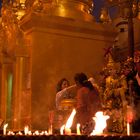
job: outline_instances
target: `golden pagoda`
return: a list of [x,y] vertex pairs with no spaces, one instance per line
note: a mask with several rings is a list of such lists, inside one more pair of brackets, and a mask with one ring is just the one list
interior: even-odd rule
[[104,48],[113,44],[116,33],[110,24],[101,24],[96,22],[92,14],[91,14],[94,7],[94,4],[92,0],[18,0],[12,1],[3,0],[2,7],[2,12],[0,30],[0,41],[1,45],[0,54],[0,91],[0,118],[9,124],[9,129],[16,130],[24,130],[25,125],[29,125],[31,129],[48,129],[49,125],[48,112],[55,109],[56,82],[63,77],[66,77],[73,85],[73,77],[76,72],[84,72],[90,75],[97,73],[102,68]]

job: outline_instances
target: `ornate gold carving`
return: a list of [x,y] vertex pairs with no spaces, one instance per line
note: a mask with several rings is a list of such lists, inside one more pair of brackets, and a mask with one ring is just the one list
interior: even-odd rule
[[19,25],[18,20],[13,8],[13,4],[9,3],[3,3],[2,12],[2,21],[1,26],[2,24],[1,28],[2,32],[1,33],[1,37],[2,37],[4,41],[3,42],[1,41],[3,48],[3,53],[7,54],[9,56],[14,56],[15,54],[16,48],[19,47],[23,47],[24,45],[24,37],[23,33],[20,28]]
[[[41,12],[46,14],[50,16],[58,16],[72,18],[81,19],[89,21],[94,20],[93,16],[90,14],[93,9],[93,4],[92,0],[35,0],[29,3],[29,1],[26,2],[26,6],[28,11],[33,12]],[[28,6],[29,5],[31,6]]]

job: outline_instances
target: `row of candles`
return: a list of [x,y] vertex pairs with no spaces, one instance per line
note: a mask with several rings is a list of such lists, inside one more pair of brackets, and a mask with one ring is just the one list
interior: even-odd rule
[[[107,125],[106,121],[110,118],[108,115],[104,115],[102,111],[98,111],[100,112],[97,112],[93,118],[93,119],[95,122],[95,127],[91,134],[90,133],[91,137],[93,135],[102,135],[104,130],[105,129]],[[3,127],[3,135],[24,135],[22,134],[27,135],[52,135],[52,124],[49,130],[48,131],[44,131],[40,132],[37,130],[33,133],[29,130],[29,126],[25,126],[24,131],[24,133],[20,132],[20,131],[15,134],[14,132],[10,131],[7,132],[8,123],[7,125],[6,123]],[[67,124],[62,125],[62,127],[60,129],[60,134],[63,135],[69,135],[73,134],[71,132],[71,128],[73,121],[75,114],[76,116],[76,111],[74,108],[68,119],[66,123]],[[76,133],[77,135],[81,135],[80,126],[80,124],[77,124]],[[130,125],[128,121],[127,123],[127,134],[129,137],[130,133]]]
[[29,126],[25,126],[24,129],[24,133],[23,133],[20,131],[16,133],[12,132],[14,131],[9,131],[7,132],[8,123],[7,125],[6,123],[3,128],[3,135],[50,135],[52,134],[48,131],[44,131],[40,132],[37,130],[33,133],[29,130]]
[[[16,133],[12,131],[7,131],[8,124],[5,124],[3,128],[3,135],[30,135],[28,136],[33,135],[52,135],[52,132],[51,127],[47,132],[47,130],[39,132],[38,130],[37,130],[33,132],[32,133],[29,129],[29,126],[25,126],[23,134],[21,131],[19,131]],[[65,130],[65,134],[70,135],[71,135],[71,129],[63,127],[66,125],[63,125],[60,130],[60,134],[63,135]],[[77,135],[81,135],[80,128],[80,124],[77,124]]]

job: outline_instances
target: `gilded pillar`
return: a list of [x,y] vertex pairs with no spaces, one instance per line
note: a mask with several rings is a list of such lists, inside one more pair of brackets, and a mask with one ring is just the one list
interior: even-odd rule
[[1,98],[0,102],[0,106],[1,110],[0,111],[0,115],[1,119],[2,119],[7,123],[9,124],[9,128],[11,128],[12,120],[12,90],[13,78],[13,74],[12,59],[11,59],[6,55],[1,54],[1,71],[0,69],[1,75],[1,86],[0,90],[1,88],[0,100]]
[[6,64],[2,64],[1,67],[1,117],[4,121],[6,118],[6,94],[2,94],[5,93],[6,93],[6,83],[5,85],[6,79]]
[[23,130],[25,126],[26,125],[30,125],[30,121],[31,107],[30,102],[31,104],[31,94],[29,84],[30,77],[29,68],[29,57],[26,56],[28,55],[18,54],[16,55],[15,66],[15,73],[14,90],[14,111],[13,122],[13,126],[14,130]]

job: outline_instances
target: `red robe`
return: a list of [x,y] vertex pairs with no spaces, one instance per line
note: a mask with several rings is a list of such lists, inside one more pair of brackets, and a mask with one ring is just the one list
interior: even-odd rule
[[94,116],[96,112],[101,110],[101,104],[99,94],[97,90],[96,89],[92,90],[87,89],[89,88],[83,87],[79,89],[77,93],[77,108],[76,106],[77,110],[77,121],[82,125],[83,125],[87,122],[91,121]]

